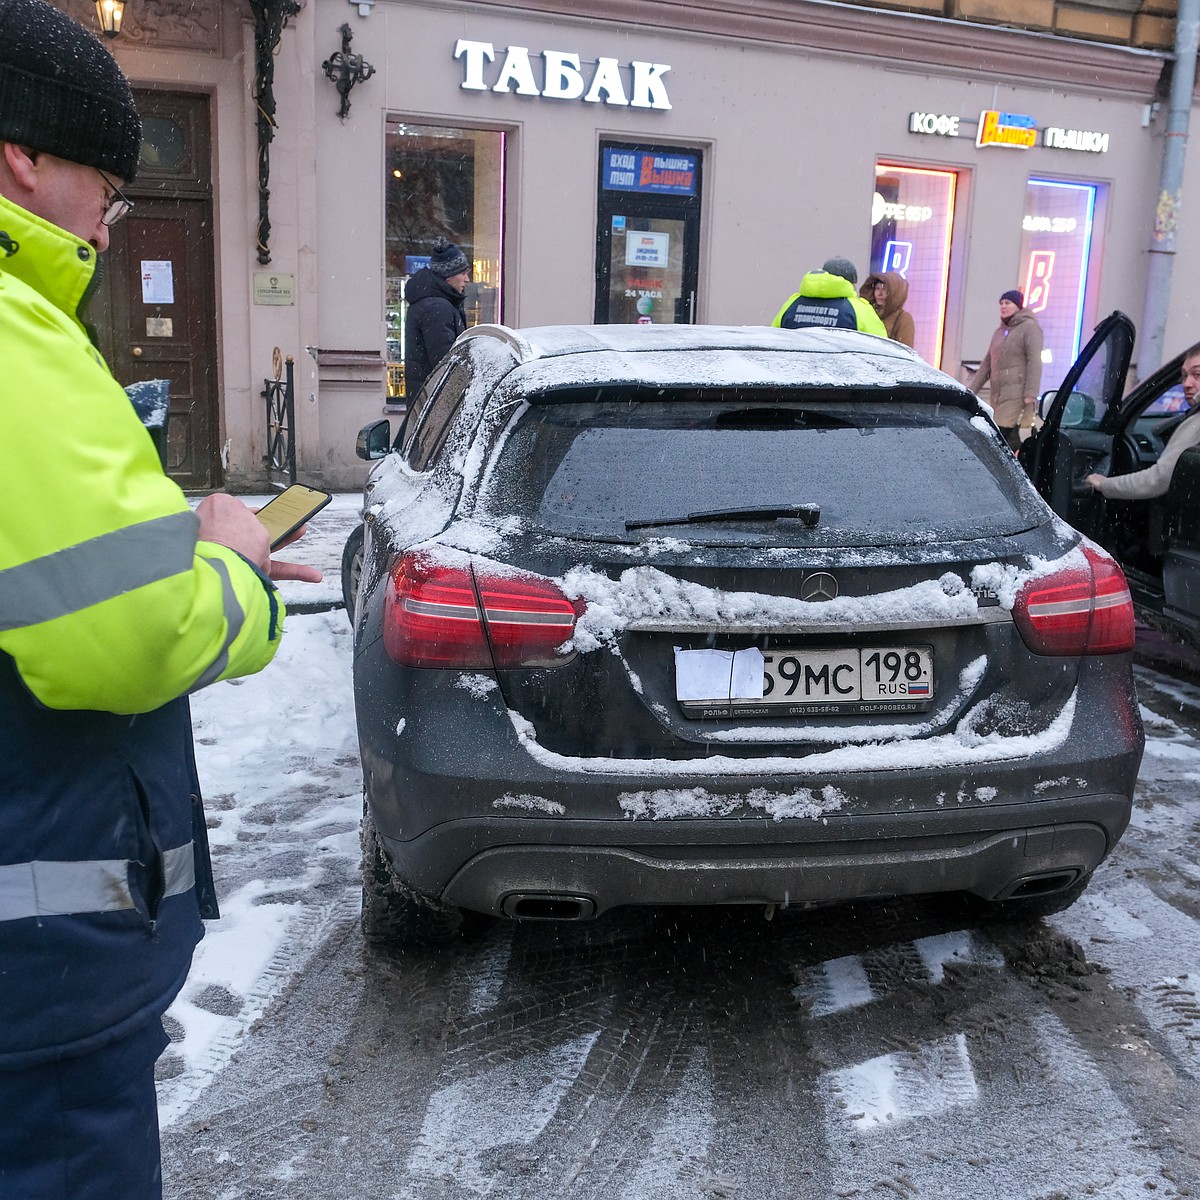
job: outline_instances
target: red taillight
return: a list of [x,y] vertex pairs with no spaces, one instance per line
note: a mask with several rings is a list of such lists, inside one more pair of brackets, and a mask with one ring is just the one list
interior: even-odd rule
[[1031,580],[1022,587],[1013,609],[1013,617],[1027,646],[1036,653],[1047,655],[1113,654],[1132,650],[1135,638],[1133,604],[1123,572],[1112,558],[1092,546],[1083,545],[1086,564],[1070,567],[1052,575]]
[[493,664],[484,633],[479,606],[469,565],[453,566],[439,564],[418,555],[406,554],[395,563],[391,571],[383,608],[383,636],[388,655],[402,665],[418,667],[446,667],[491,669]]
[[573,634],[577,617],[582,611],[582,601],[578,608],[548,579],[539,576],[486,574],[479,566],[474,571],[496,668],[559,666],[574,654],[562,654],[559,649]]
[[404,666],[487,670],[561,665],[574,655],[559,650],[572,635],[580,606],[571,602],[552,581],[541,576],[505,574],[465,562],[449,566],[417,554],[407,554],[398,559],[391,571],[383,608],[383,638],[388,655]]

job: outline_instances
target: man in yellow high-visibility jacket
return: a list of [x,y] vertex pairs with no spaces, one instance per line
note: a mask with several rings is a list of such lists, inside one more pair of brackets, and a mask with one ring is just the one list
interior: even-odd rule
[[90,340],[79,313],[95,282],[96,259],[128,205],[120,190],[137,171],[141,127],[128,83],[100,41],[43,0],[0,0],[0,742],[0,1196],[44,1200],[154,1200],[161,1192],[153,1065],[166,1043],[159,1019],[183,983],[202,930],[197,887],[210,874],[192,756],[187,694],[212,682],[263,669],[278,648],[284,613],[271,578],[319,579],[319,571],[271,561],[266,531],[249,508],[227,494],[206,497],[193,514],[179,488],[163,474],[152,440]]
[[842,256],[834,256],[826,261],[821,270],[807,273],[802,280],[800,289],[789,297],[771,322],[773,326],[788,329],[808,327],[848,328],[886,338],[887,332],[874,308],[856,292],[857,270],[851,261]]

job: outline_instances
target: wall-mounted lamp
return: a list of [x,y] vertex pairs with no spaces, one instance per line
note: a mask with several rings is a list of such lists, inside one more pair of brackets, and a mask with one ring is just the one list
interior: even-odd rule
[[95,7],[100,31],[105,38],[116,38],[120,33],[124,14],[125,0],[96,0]]
[[375,73],[375,67],[364,60],[361,55],[351,53],[350,48],[353,34],[348,24],[343,24],[339,29],[342,39],[342,48],[323,62],[322,69],[325,74],[334,84],[341,98],[338,116],[344,120],[350,109],[349,93],[354,86],[370,78]]

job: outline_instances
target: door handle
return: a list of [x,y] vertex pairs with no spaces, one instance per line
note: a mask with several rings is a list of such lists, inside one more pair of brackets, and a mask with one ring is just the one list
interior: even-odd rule
[[131,352],[134,357],[140,357],[143,353],[143,349],[139,346],[133,347]]

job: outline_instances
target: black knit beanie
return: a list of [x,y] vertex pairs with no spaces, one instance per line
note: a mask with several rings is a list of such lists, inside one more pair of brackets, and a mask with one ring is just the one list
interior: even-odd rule
[[431,271],[443,279],[459,274],[470,269],[470,265],[465,254],[458,246],[439,237],[433,245],[429,266]]
[[141,138],[141,125],[129,84],[110,53],[96,36],[43,0],[0,0],[0,140],[28,147],[81,165],[96,167],[129,183],[137,172]]
[[825,261],[822,269],[828,273],[833,274],[845,279],[852,285],[857,285],[857,270],[854,264],[847,258],[843,256],[834,256]]
[[1019,308],[1023,307],[1024,301],[1022,292],[1017,289],[1011,289],[1001,294],[1000,301],[1009,301],[1014,304]]

